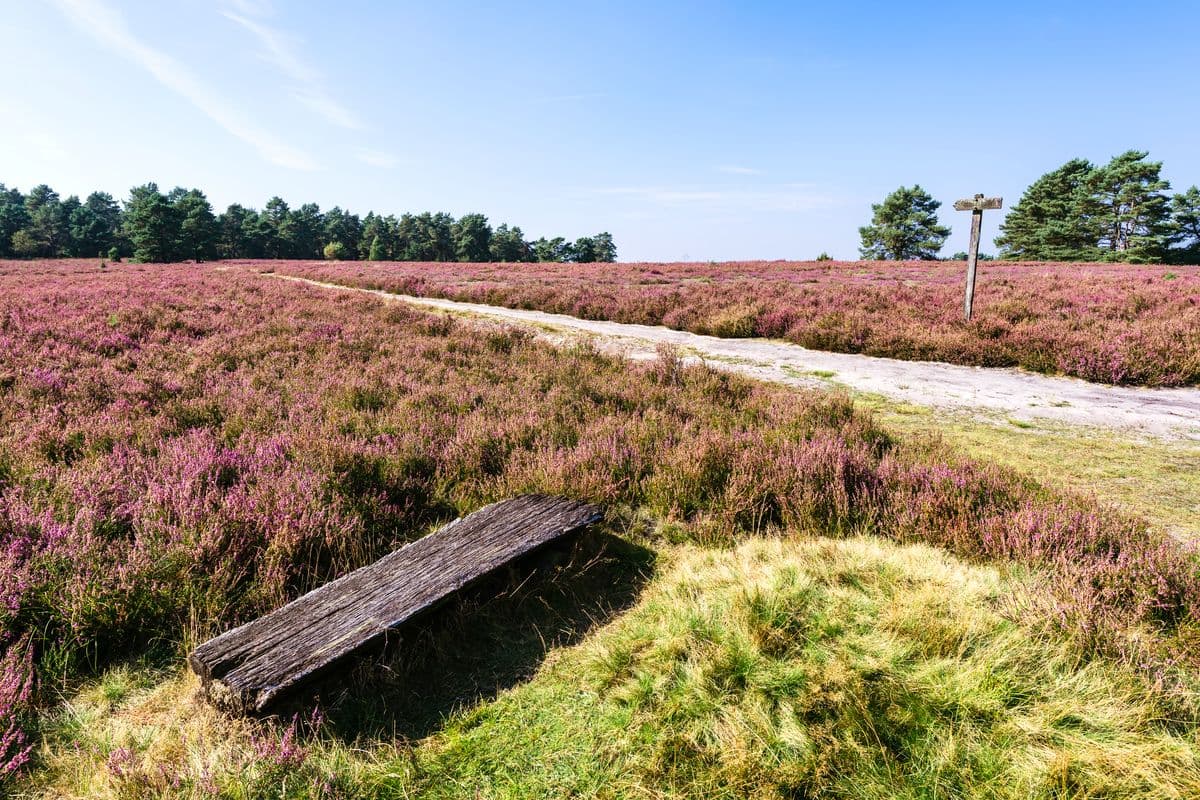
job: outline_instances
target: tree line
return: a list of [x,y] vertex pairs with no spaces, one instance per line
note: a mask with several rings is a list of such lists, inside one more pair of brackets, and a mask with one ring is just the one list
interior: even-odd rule
[[164,194],[154,182],[132,188],[129,198],[120,204],[106,192],[93,192],[84,201],[73,195],[63,199],[47,185],[36,186],[27,194],[0,184],[0,257],[106,257],[112,260],[125,257],[146,263],[225,258],[272,259],[353,259],[413,261],[610,262],[617,258],[612,236],[606,232],[569,241],[561,237],[527,240],[519,227],[502,224],[493,228],[484,214],[470,213],[456,219],[445,212],[379,216],[373,211],[362,217],[337,207],[323,211],[313,202],[292,208],[280,197],[272,197],[260,211],[234,203],[219,215],[201,190],[176,188]]
[[[1139,263],[1200,263],[1200,188],[1193,186],[1181,193],[1169,194],[1170,183],[1161,177],[1162,162],[1150,162],[1146,151],[1129,150],[1101,166],[1077,157],[1034,181],[1008,213],[995,240],[1001,257],[1009,260],[1112,261]],[[860,254],[867,259],[936,259],[951,229],[939,223],[936,213],[941,204],[917,185],[899,188],[879,204],[872,205],[872,223],[859,229],[861,239]]]

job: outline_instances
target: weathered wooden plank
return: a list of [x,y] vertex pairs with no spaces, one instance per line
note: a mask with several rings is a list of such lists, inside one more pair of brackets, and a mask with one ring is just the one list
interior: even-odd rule
[[1002,198],[998,197],[992,197],[990,198],[979,195],[976,198],[956,200],[954,204],[954,209],[960,211],[989,210],[993,210],[1002,208]]
[[236,713],[264,712],[281,697],[326,673],[349,657],[383,643],[388,632],[407,623],[488,574],[562,536],[599,520],[602,515],[598,508],[578,501],[542,495],[526,495],[487,506],[399,549],[376,562],[333,581],[264,616],[200,644],[191,655],[188,663],[201,679],[210,702]]

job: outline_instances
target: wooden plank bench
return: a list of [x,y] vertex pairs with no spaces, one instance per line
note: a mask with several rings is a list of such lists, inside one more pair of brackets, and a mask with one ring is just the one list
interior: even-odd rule
[[188,662],[201,679],[206,696],[215,705],[237,713],[261,713],[285,695],[332,669],[349,657],[383,644],[388,632],[402,626],[478,580],[530,552],[601,519],[600,509],[578,501],[543,495],[526,495],[487,506],[395,551],[376,562],[319,587],[271,613],[222,634],[196,647]]

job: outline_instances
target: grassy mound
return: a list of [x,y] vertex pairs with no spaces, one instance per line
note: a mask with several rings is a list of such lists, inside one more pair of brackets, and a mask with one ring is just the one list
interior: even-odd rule
[[[273,725],[230,721],[195,703],[191,678],[176,678],[146,689],[147,674],[117,669],[66,704],[47,739],[40,782],[20,789],[66,797],[697,797],[710,798],[855,797],[1187,797],[1200,793],[1200,748],[1192,732],[1171,723],[1136,669],[1103,660],[1081,660],[1073,649],[1005,612],[1008,598],[1024,588],[990,568],[971,566],[928,547],[858,539],[761,539],[721,552],[685,545],[669,550],[635,606],[575,644],[552,650],[531,679],[456,712],[424,739],[409,742],[386,735],[348,739],[330,722]],[[484,613],[492,625],[508,608]],[[400,685],[414,676],[402,670],[393,677]]]

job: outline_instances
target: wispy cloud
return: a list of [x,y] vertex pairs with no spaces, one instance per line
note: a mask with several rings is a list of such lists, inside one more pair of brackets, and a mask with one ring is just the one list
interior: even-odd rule
[[273,8],[272,3],[268,0],[226,0],[227,6],[233,9],[238,13],[248,16],[265,16],[273,12]]
[[715,167],[717,171],[728,174],[741,175],[761,175],[765,172],[760,169],[735,165],[723,165]]
[[392,154],[380,151],[367,149],[359,149],[356,153],[356,158],[360,161],[371,166],[387,169],[393,168],[399,165],[400,159]]
[[242,1],[235,3],[237,10],[226,9],[221,12],[225,17],[241,26],[253,35],[262,49],[260,56],[275,67],[295,84],[291,92],[293,98],[332,124],[352,130],[361,130],[364,124],[353,112],[325,89],[322,75],[298,54],[299,40],[293,35],[251,17],[251,15],[267,13],[264,8]]
[[588,190],[587,194],[624,196],[655,205],[669,207],[697,207],[726,210],[803,211],[832,207],[841,203],[840,199],[814,185],[806,184],[782,184],[774,186],[750,189],[708,188],[704,187],[634,186],[605,187]]
[[230,134],[252,146],[269,162],[288,168],[308,170],[315,169],[317,165],[308,154],[290,145],[245,117],[216,91],[192,74],[182,65],[166,54],[146,44],[135,36],[119,14],[100,0],[53,0],[71,22],[106,47],[146,70],[161,84],[184,98]]

